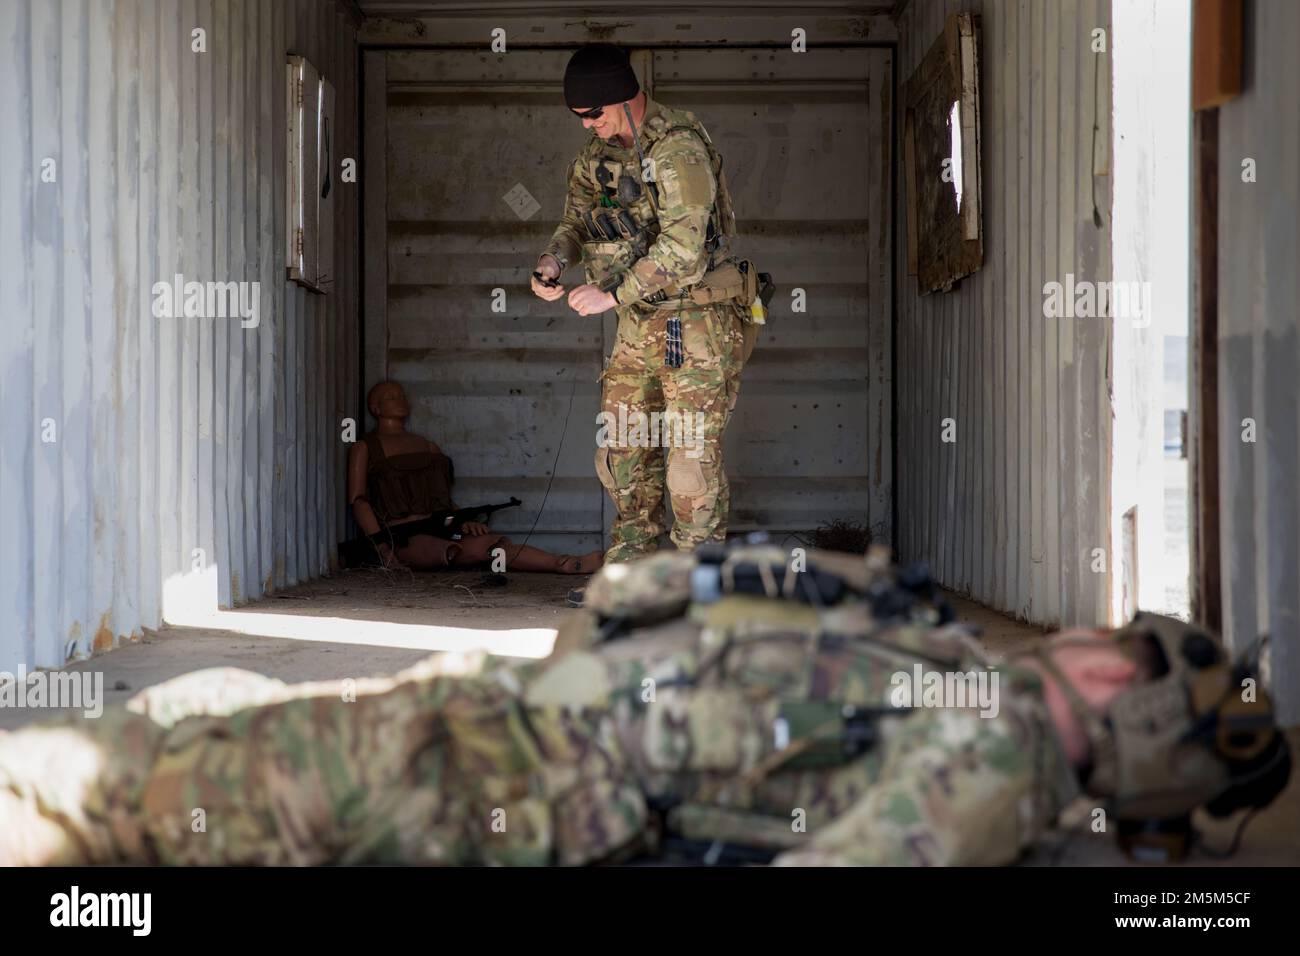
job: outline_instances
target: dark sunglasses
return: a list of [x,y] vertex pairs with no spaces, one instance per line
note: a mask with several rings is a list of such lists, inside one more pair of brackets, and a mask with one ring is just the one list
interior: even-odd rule
[[580,119],[599,119],[603,114],[605,107],[599,107],[580,112],[574,112],[575,116]]

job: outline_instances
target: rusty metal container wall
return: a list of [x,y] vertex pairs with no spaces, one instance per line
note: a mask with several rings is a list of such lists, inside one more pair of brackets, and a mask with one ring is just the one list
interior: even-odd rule
[[[338,91],[338,154],[357,157],[356,19],[346,2],[254,0],[11,0],[0,9],[0,161],[8,172],[0,181],[0,397],[5,405],[0,468],[0,670],[56,665],[141,635],[162,622],[169,593],[183,605],[229,606],[326,570],[343,519],[341,418],[357,413],[357,185],[339,185],[335,227],[338,270],[332,294],[317,297],[284,282],[284,60],[289,51],[304,53],[331,77]],[[189,281],[258,281],[260,324],[244,329],[237,318],[156,318],[154,286],[180,273]],[[204,29],[204,53],[193,50],[195,28]]]
[[[1300,83],[1300,62],[1294,53],[1300,41],[1300,6],[1264,1],[1245,8],[1246,82],[1242,96],[1219,107],[1218,297],[1220,525],[1221,539],[1221,590],[1225,637],[1235,652],[1243,652],[1261,634],[1271,635],[1266,657],[1281,723],[1300,725],[1300,457],[1300,374],[1300,271],[1296,267],[1300,236],[1300,120],[1294,102]],[[1243,161],[1255,159],[1259,182],[1243,183]],[[1254,442],[1245,440],[1253,424]]]
[[[1108,620],[1109,573],[1093,571],[1097,548],[1108,551],[1109,400],[1108,383],[1109,328],[1105,320],[1044,318],[1042,286],[1070,274],[1095,281],[1110,280],[1108,147],[1110,123],[1108,58],[1092,53],[1092,30],[1110,28],[1108,0],[1065,0],[1059,3],[937,1],[908,3],[899,24],[899,80],[905,82],[955,11],[981,14],[981,97],[984,266],[949,292],[919,297],[903,256],[899,258],[897,334],[898,506],[901,554],[931,564],[945,585],[1030,622],[1094,625]],[[945,417],[956,420],[956,443],[940,441]],[[896,198],[901,236],[907,222],[901,189]],[[1094,200],[1103,225],[1093,223]]]
[[[495,500],[517,493],[527,507],[500,515],[494,526],[535,543],[574,551],[596,546],[611,516],[593,469],[600,370],[614,339],[613,315],[587,319],[529,294],[526,275],[563,209],[564,174],[588,134],[564,112],[559,82],[572,47],[516,50],[501,55],[463,50],[367,52],[367,76],[385,77],[387,119],[366,135],[384,143],[387,206],[367,205],[388,222],[387,261],[370,266],[388,289],[383,326],[367,314],[368,379],[385,372],[408,386],[413,403],[412,427],[433,437],[456,462],[458,500]],[[654,35],[653,18],[634,18],[618,39],[633,47],[642,80],[661,102],[697,112],[724,156],[740,225],[735,250],[753,257],[781,286],[766,331],[745,371],[725,450],[732,487],[732,530],[806,531],[834,517],[859,521],[888,538],[891,509],[890,269],[892,52],[879,48],[819,48],[801,56],[770,48],[676,49],[666,42],[637,48],[637,35]],[[502,198],[520,184],[541,208],[521,219]],[[791,292],[803,289],[808,311],[793,313]]]

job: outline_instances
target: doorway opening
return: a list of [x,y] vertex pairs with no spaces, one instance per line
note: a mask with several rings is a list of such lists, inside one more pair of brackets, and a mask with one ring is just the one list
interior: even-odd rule
[[1116,4],[1113,11],[1113,176],[1112,393],[1113,397],[1111,538],[1115,554],[1111,609],[1113,622],[1127,621],[1138,608],[1190,619],[1191,536],[1188,447],[1190,294],[1191,54],[1191,3],[1186,1],[1157,4]]

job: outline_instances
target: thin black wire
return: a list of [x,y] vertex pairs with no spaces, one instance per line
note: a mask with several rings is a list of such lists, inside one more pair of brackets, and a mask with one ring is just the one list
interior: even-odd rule
[[575,368],[572,388],[561,437],[558,445],[550,476],[543,500],[530,530],[523,543],[519,545],[515,552],[516,557],[528,543],[539,522],[548,499],[555,477],[559,459],[567,432],[578,381],[578,373]]

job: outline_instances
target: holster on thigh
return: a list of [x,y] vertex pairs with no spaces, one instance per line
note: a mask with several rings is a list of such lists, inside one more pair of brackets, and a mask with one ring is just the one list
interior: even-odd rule
[[742,334],[744,343],[742,357],[742,364],[748,362],[758,339],[760,326],[750,323],[743,324]]
[[618,490],[615,478],[613,474],[610,459],[611,452],[609,446],[597,448],[595,456],[595,469],[598,480],[610,495],[614,495]]

